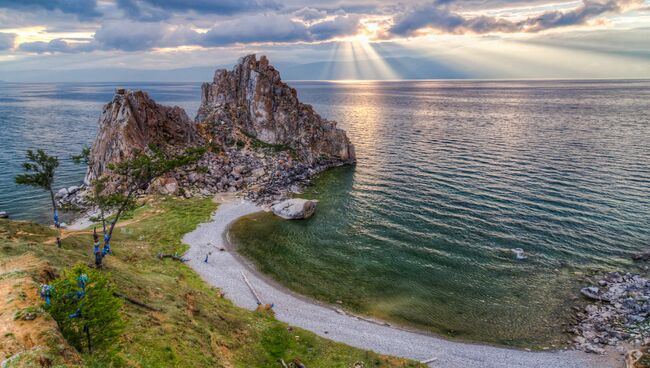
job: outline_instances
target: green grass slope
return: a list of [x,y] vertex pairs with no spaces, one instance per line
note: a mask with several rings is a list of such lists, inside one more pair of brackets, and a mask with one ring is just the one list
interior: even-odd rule
[[[107,273],[119,292],[161,310],[152,311],[128,302],[124,303],[122,314],[128,326],[120,341],[118,359],[109,359],[101,355],[80,354],[84,366],[173,367],[281,367],[280,358],[288,363],[298,359],[308,367],[352,367],[360,361],[363,367],[421,367],[418,363],[379,355],[330,341],[298,328],[292,328],[265,312],[252,312],[236,307],[228,300],[221,297],[218,290],[209,286],[187,266],[171,259],[161,260],[157,258],[158,252],[171,253],[185,251],[185,246],[181,242],[182,235],[191,231],[200,223],[208,220],[216,206],[210,199],[196,199],[156,198],[140,208],[116,230],[111,243],[116,255],[106,257],[103,272]],[[57,249],[54,243],[54,231],[32,223],[0,220],[0,264],[25,259],[43,262],[42,266],[29,268],[26,274],[35,281],[29,288],[35,288],[47,274],[58,273],[64,268],[79,262],[93,264],[91,231],[68,231],[63,233],[63,249]],[[61,345],[44,348],[50,355],[61,350]],[[70,360],[56,359],[55,363],[70,364]],[[0,279],[13,276],[0,273]]]

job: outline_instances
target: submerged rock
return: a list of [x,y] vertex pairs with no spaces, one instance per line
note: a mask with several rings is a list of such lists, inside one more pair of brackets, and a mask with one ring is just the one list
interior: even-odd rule
[[305,219],[309,218],[314,214],[318,201],[295,198],[293,199],[289,199],[276,204],[271,207],[273,213],[281,218],[293,220],[298,219]]

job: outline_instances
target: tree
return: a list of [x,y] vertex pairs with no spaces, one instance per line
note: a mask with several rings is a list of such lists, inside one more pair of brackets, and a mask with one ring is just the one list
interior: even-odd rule
[[124,327],[120,312],[122,301],[114,295],[114,288],[109,281],[106,275],[83,264],[78,264],[73,267],[64,270],[61,277],[55,280],[52,284],[50,305],[45,305],[45,308],[56,321],[63,335],[69,343],[80,351],[87,350],[90,354],[94,351],[109,352],[115,350],[115,345]]
[[[26,185],[44,189],[49,191],[53,210],[54,225],[58,229],[60,225],[58,217],[58,210],[53,189],[52,187],[56,170],[59,165],[58,157],[47,155],[44,150],[38,149],[37,151],[27,150],[26,156],[28,161],[21,164],[26,173],[16,175],[15,182],[20,185]],[[57,238],[57,245],[61,247],[60,239],[60,235]]]
[[[135,151],[132,158],[107,165],[109,172],[92,182],[92,190],[86,199],[99,209],[99,218],[102,222],[104,233],[104,254],[111,251],[109,243],[115,226],[126,209],[135,206],[135,195],[138,190],[146,189],[154,179],[178,168],[194,163],[200,159],[207,150],[201,147],[186,149],[182,154],[174,155],[167,154],[155,145],[149,145],[145,151]],[[71,157],[74,162],[92,165],[89,148],[85,146],[80,155]],[[110,212],[114,212],[107,230],[107,216]]]
[[197,162],[207,150],[202,147],[186,149],[184,153],[177,155],[168,155],[155,145],[150,145],[146,151],[140,151],[136,152],[133,158],[116,163],[107,165],[110,171],[119,178],[122,192],[116,192],[113,194],[121,194],[122,198],[107,233],[110,240],[115,226],[121,214],[132,202],[133,195],[140,189],[145,189],[151,184],[153,180],[178,168]]

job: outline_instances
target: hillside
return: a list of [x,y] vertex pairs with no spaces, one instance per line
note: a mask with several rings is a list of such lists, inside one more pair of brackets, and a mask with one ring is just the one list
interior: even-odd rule
[[57,249],[53,240],[54,232],[48,228],[28,222],[0,220],[0,318],[2,325],[0,351],[3,367],[76,366],[101,367],[281,367],[280,358],[288,363],[297,359],[310,368],[319,367],[417,367],[417,363],[382,356],[329,341],[278,321],[267,312],[251,312],[236,307],[217,290],[208,286],[186,265],[169,259],[161,260],[155,256],[160,252],[171,253],[183,251],[182,235],[194,229],[198,223],[206,221],[216,206],[210,199],[155,198],[135,211],[132,217],[116,230],[112,242],[115,254],[106,258],[103,272],[107,273],[119,292],[161,311],[153,311],[125,301],[122,312],[128,326],[120,341],[118,358],[110,360],[100,355],[79,354],[65,343],[52,320],[40,307],[38,285],[78,262],[92,264],[90,231],[66,231],[63,235],[63,249]]

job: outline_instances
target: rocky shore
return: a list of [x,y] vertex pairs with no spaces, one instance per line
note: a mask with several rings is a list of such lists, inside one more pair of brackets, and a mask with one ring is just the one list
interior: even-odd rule
[[[148,188],[142,188],[142,193],[159,193],[190,197],[200,195],[206,196],[221,192],[239,192],[256,203],[269,204],[282,200],[308,182],[310,177],[330,167],[355,163],[356,158],[354,148],[344,131],[336,127],[336,122],[325,119],[316,113],[311,106],[300,102],[296,91],[281,80],[280,74],[263,55],[258,61],[255,55],[249,55],[239,60],[232,71],[216,70],[212,83],[204,83],[202,87],[202,101],[196,118],[192,121],[180,107],[171,107],[158,104],[143,91],[117,90],[111,102],[104,106],[99,122],[99,130],[91,150],[89,167],[85,180],[85,187],[98,177],[111,175],[109,165],[128,158],[153,144],[169,152],[178,152],[191,147],[202,147],[208,150],[199,162],[155,180]],[[84,187],[61,189],[57,196],[61,204],[84,208]]]
[[577,349],[592,353],[603,354],[608,347],[613,347],[622,352],[626,351],[630,348],[639,348],[650,343],[650,280],[638,274],[611,272],[606,274],[594,285],[581,289],[581,294],[590,301],[588,305],[577,313],[578,321],[572,331],[575,335],[573,340]]

